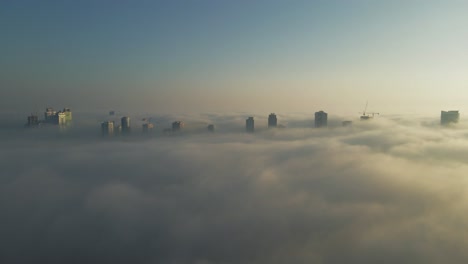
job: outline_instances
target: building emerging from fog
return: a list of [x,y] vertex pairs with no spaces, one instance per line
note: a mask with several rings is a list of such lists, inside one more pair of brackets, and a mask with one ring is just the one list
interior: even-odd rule
[[268,118],[268,126],[269,128],[273,127],[277,127],[277,116],[273,113],[271,113]]
[[46,108],[46,110],[44,114],[44,123],[54,124],[61,125],[70,125],[72,121],[72,113],[70,109],[69,108],[65,108],[61,111],[56,112],[53,108],[49,107],[50,108]]
[[210,132],[214,132],[215,131],[215,127],[214,124],[210,124],[207,126],[207,130]]
[[55,112],[53,108],[48,107],[47,109],[46,107],[46,110],[44,114],[44,121],[47,123],[53,123],[55,122],[56,110]]
[[325,127],[327,126],[327,113],[323,111],[320,111],[315,113],[315,126],[316,128]]
[[40,123],[37,115],[31,114],[31,115],[27,117],[27,123],[26,125],[30,127],[34,127],[39,125]]
[[150,123],[146,123],[142,125],[142,132],[145,133],[149,133],[153,130],[154,126],[154,125]]
[[131,129],[130,128],[130,117],[127,117],[125,116],[121,118],[121,128],[120,126],[122,134],[129,134]]
[[108,121],[101,123],[101,131],[103,136],[112,136],[114,133],[114,122],[112,121]]
[[254,131],[254,118],[252,117],[248,117],[246,120],[246,132],[253,133]]
[[459,111],[455,111],[453,110],[451,111],[441,111],[441,125],[447,125],[451,123],[458,123],[459,119]]
[[182,121],[176,121],[172,123],[172,131],[179,131],[183,129],[185,125],[184,124]]

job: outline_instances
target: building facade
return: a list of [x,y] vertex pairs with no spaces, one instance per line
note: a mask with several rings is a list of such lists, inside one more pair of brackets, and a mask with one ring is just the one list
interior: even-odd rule
[[315,126],[316,128],[325,127],[327,126],[327,120],[328,116],[326,112],[322,111],[320,111],[315,113]]
[[276,127],[277,127],[277,116],[273,113],[271,113],[268,118],[268,126],[269,128]]
[[114,133],[114,122],[112,121],[106,121],[101,124],[101,131],[103,136],[112,136]]
[[441,111],[441,125],[447,125],[451,123],[458,123],[459,119],[459,111],[451,110],[453,111]]
[[50,108],[46,108],[46,110],[44,114],[44,123],[60,125],[70,125],[72,121],[72,113],[70,109],[71,108],[65,108],[61,111],[56,112],[53,108],[49,107]]
[[121,118],[121,130],[122,134],[126,134],[130,133],[130,117],[125,116]]
[[254,118],[252,117],[248,117],[246,120],[246,132],[251,133],[255,132],[254,131]]

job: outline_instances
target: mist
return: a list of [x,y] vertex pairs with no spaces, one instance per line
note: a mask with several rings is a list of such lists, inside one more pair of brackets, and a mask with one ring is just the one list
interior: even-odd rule
[[[284,129],[266,129],[266,118],[256,116],[256,134],[244,133],[245,116],[236,113],[175,116],[152,116],[157,126],[150,136],[142,136],[136,120],[131,136],[106,139],[100,136],[99,123],[103,116],[89,116],[78,121],[70,131],[61,134],[52,128],[26,129],[12,126],[2,129],[0,193],[0,262],[5,263],[330,263],[466,263],[468,258],[466,237],[468,233],[468,218],[466,214],[468,179],[468,127],[463,121],[451,127],[440,127],[438,121],[431,117],[379,117],[367,122],[354,121],[351,127],[341,127],[340,122],[346,118],[331,117],[328,128],[313,129],[313,117],[300,114],[279,115],[279,123],[285,125]],[[174,120],[185,120],[188,128],[184,134],[166,135],[160,132]],[[210,123],[217,125],[215,134],[202,130]]]

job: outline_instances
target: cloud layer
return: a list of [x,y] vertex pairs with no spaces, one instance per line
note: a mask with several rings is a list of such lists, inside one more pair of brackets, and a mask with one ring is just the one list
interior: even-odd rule
[[441,128],[426,119],[408,120],[396,118],[381,118],[368,122],[355,122],[354,126],[314,129],[300,125],[308,122],[305,118],[288,116],[288,128],[262,131],[253,135],[229,130],[242,124],[243,120],[225,116],[203,115],[192,119],[192,123],[221,123],[220,132],[213,134],[192,134],[178,136],[103,140],[83,132],[84,137],[54,138],[42,130],[4,134],[1,151],[0,206],[2,224],[0,228],[0,262],[5,263],[324,263],[466,263],[468,258],[466,238],[468,234],[467,214],[468,128],[461,124],[453,128]]

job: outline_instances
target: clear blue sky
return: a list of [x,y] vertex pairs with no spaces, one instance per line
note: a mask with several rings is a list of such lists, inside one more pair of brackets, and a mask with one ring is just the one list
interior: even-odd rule
[[221,1],[217,0],[167,1],[32,1],[13,0],[0,2],[0,88],[0,111],[31,111],[49,106],[96,110],[113,109],[160,112],[228,111],[277,112],[312,111],[322,109],[337,114],[356,113],[368,100],[375,111],[394,113],[429,113],[448,108],[468,110],[468,68],[468,1],[352,1],[296,1],[292,0],[248,1]]

